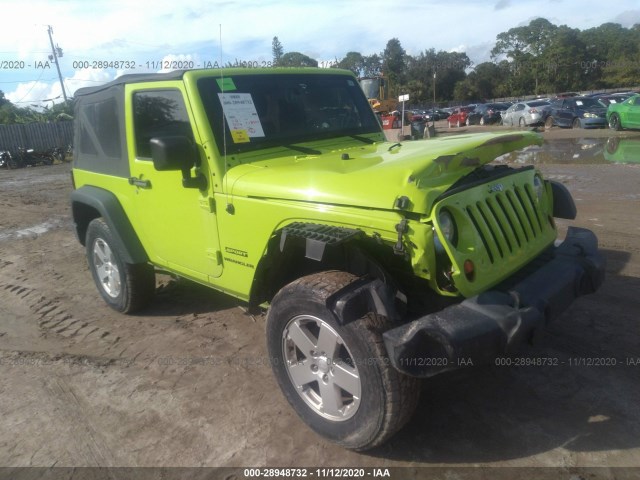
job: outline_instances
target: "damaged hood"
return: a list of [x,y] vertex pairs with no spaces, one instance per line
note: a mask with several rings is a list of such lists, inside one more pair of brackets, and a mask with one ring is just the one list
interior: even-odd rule
[[536,133],[527,131],[512,133],[487,133],[467,135],[455,135],[428,140],[410,141],[400,144],[388,142],[365,145],[351,141],[347,147],[328,149],[305,143],[305,147],[313,148],[322,153],[300,155],[288,148],[275,158],[264,160],[258,159],[230,168],[224,183],[230,195],[270,199],[276,199],[389,210],[397,208],[396,203],[401,196],[408,199],[398,203],[404,211],[428,214],[435,200],[455,182],[478,167],[490,162],[500,155],[534,144],[542,144],[542,137]]

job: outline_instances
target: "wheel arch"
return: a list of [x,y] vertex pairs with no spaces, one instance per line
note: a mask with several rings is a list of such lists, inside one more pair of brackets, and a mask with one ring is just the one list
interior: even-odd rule
[[[327,300],[327,306],[334,314],[341,325],[357,319],[371,311],[395,321],[399,320],[403,314],[406,306],[406,298],[395,280],[386,268],[378,262],[370,252],[370,244],[376,241],[359,230],[309,223],[296,222],[274,232],[267,246],[267,252],[258,263],[250,293],[249,305],[254,309],[265,302],[269,302],[281,288],[300,277],[329,270],[340,270],[359,276],[360,280],[339,291]],[[318,231],[328,231],[325,237],[318,235]],[[389,246],[389,255],[394,256],[393,252]]]
[[126,262],[132,264],[136,264],[148,262],[148,256],[117,197],[112,192],[93,186],[84,186],[71,192],[71,202],[72,216],[77,237],[80,243],[84,246],[86,242],[86,234],[89,223],[96,218],[102,217],[110,228],[115,241],[120,249]]

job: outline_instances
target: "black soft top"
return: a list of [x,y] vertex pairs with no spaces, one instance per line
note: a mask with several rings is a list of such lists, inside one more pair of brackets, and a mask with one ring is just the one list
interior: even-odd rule
[[109,82],[99,86],[81,88],[75,91],[74,97],[84,96],[99,92],[113,87],[130,83],[175,80],[181,80],[187,70],[177,70],[166,73],[154,73],[132,74],[125,74]]

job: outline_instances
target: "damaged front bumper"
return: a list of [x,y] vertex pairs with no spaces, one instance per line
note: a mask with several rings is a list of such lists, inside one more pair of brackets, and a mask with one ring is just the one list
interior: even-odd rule
[[605,259],[598,251],[596,236],[590,230],[573,227],[569,227],[566,239],[558,246],[553,247],[526,269],[526,278],[512,279],[508,286],[503,285],[426,316],[385,332],[383,338],[392,365],[401,372],[415,377],[428,377],[464,366],[491,362],[498,356],[511,354],[523,342],[530,339],[548,322],[561,314],[579,296],[595,292],[605,280]]

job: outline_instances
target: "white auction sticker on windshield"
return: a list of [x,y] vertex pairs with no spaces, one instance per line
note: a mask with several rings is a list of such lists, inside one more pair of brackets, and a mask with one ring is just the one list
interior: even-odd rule
[[235,143],[245,143],[252,137],[264,137],[265,135],[257,112],[251,94],[245,93],[218,93],[222,105],[225,117]]

